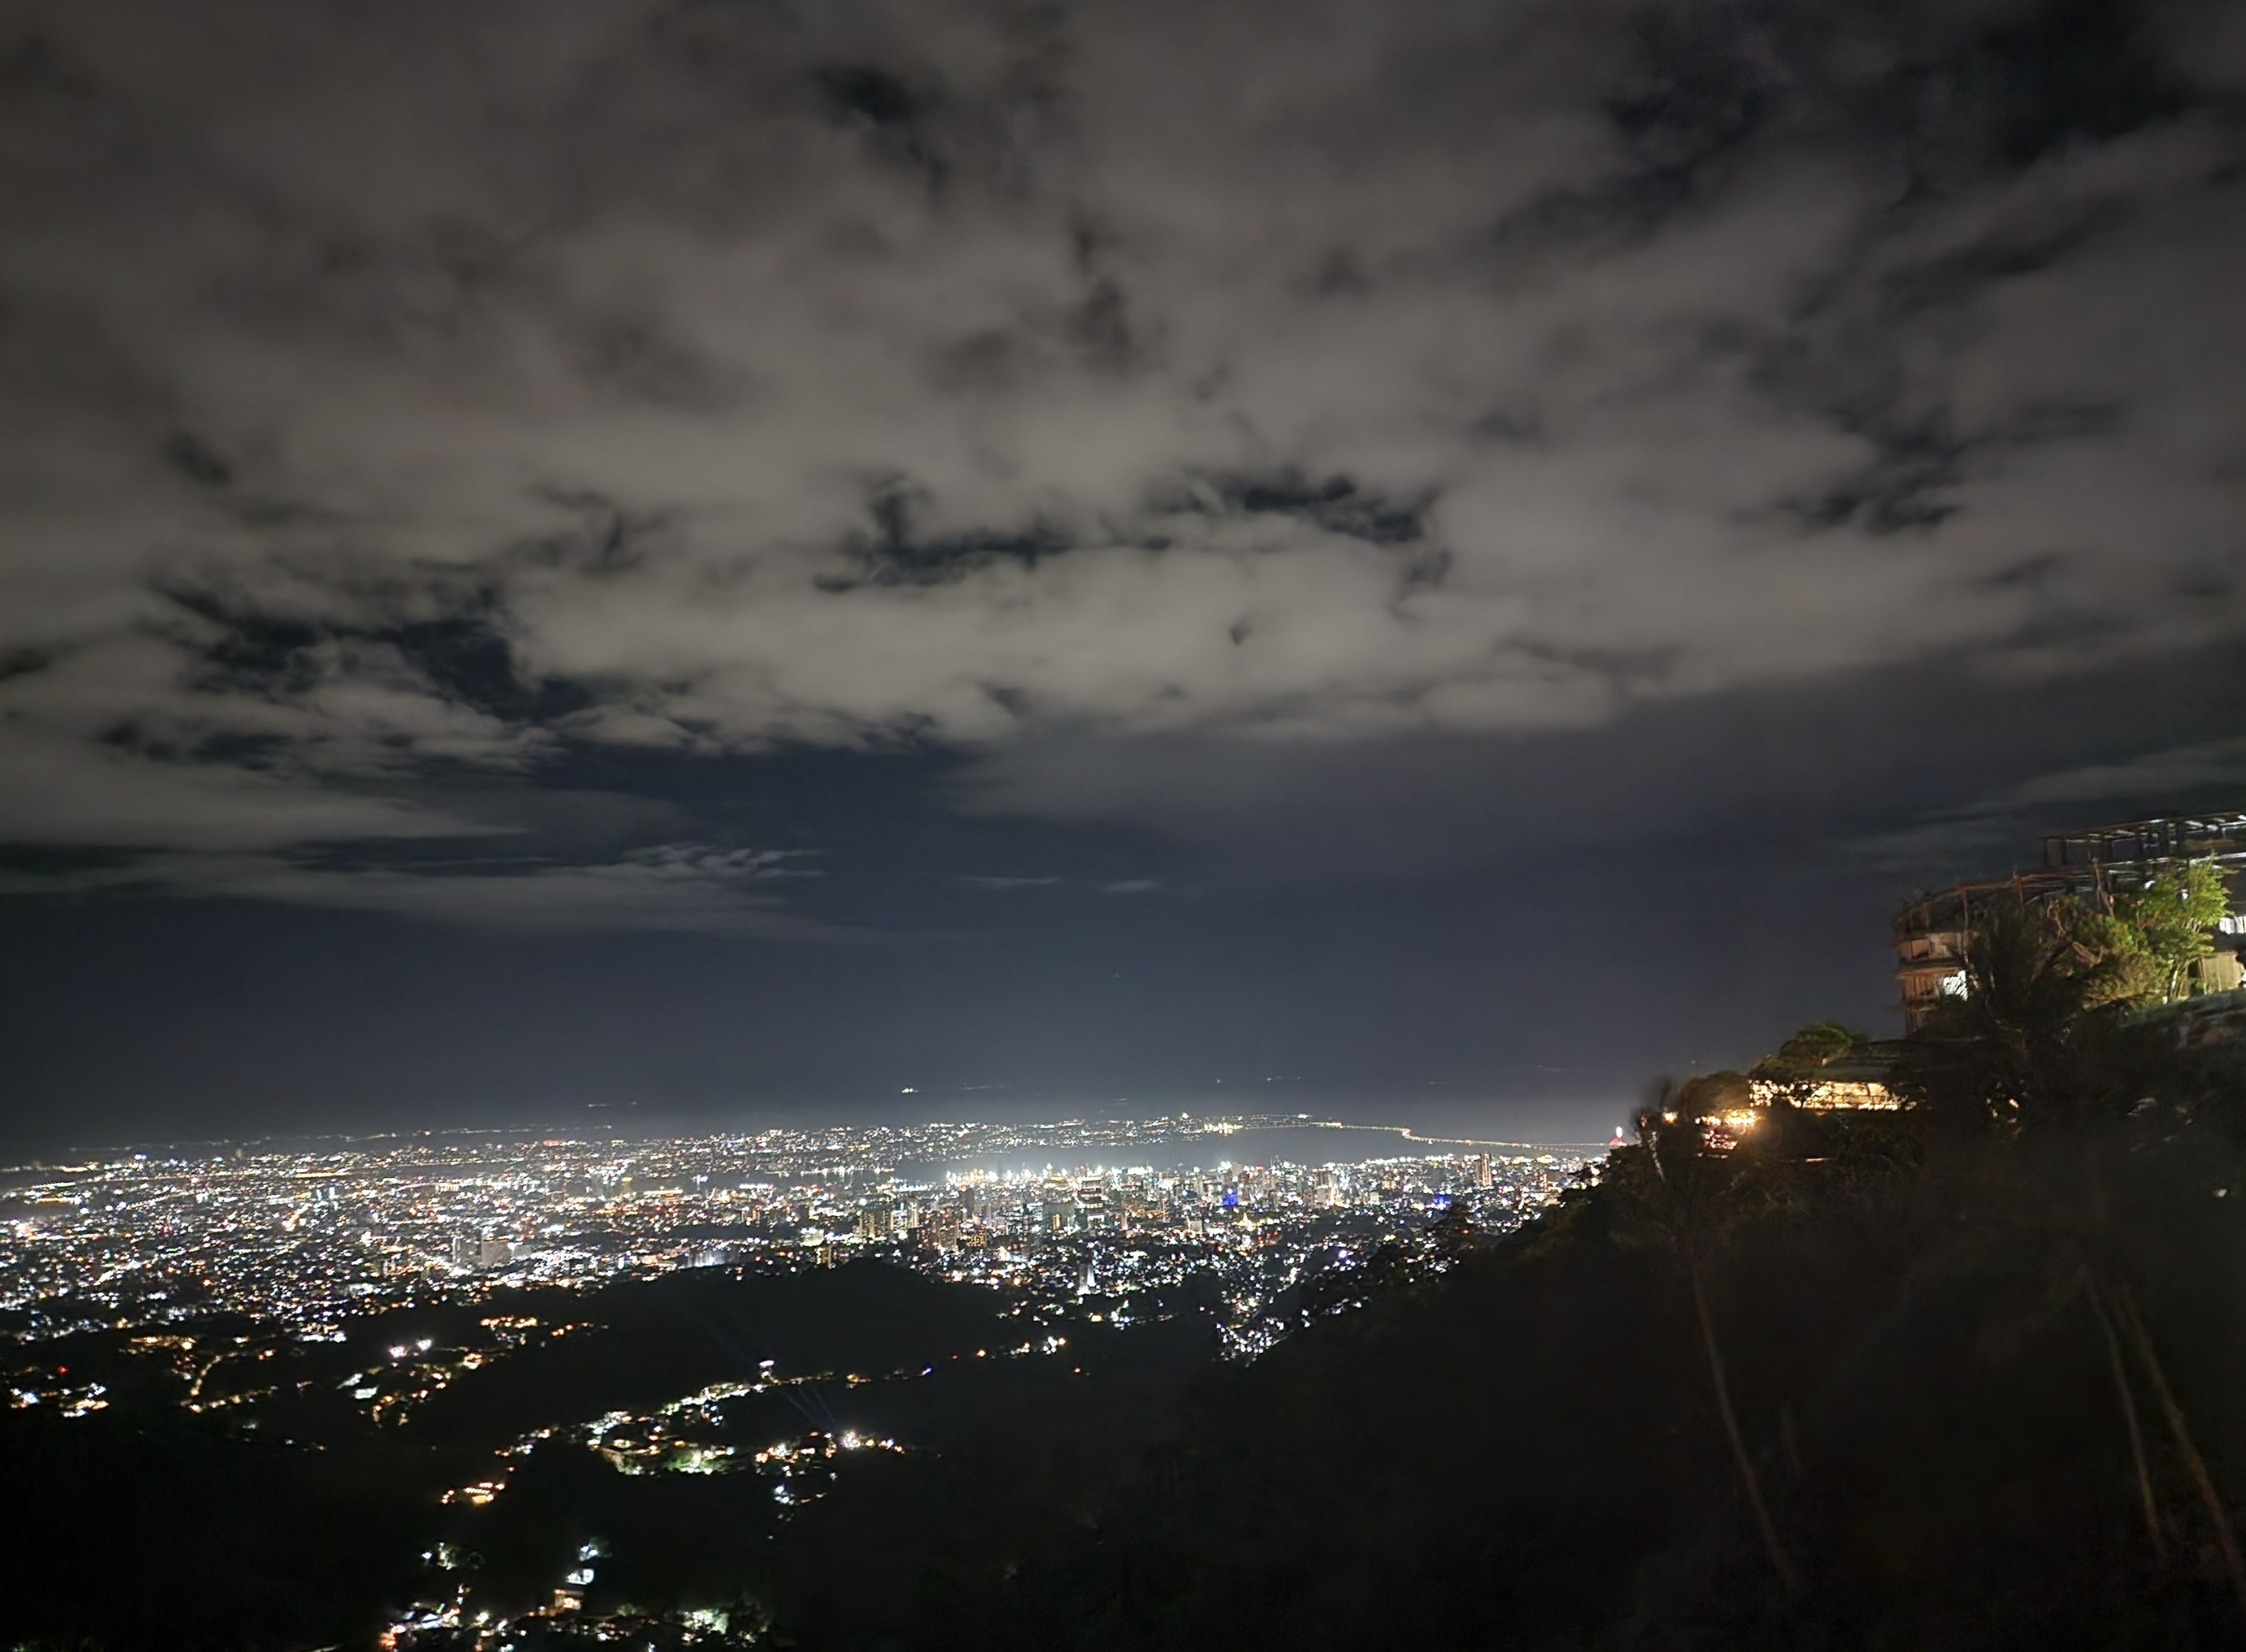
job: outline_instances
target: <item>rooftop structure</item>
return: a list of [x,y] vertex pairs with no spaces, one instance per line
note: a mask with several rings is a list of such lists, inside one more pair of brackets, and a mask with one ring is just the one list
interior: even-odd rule
[[[2031,904],[2064,894],[2085,895],[2138,887],[2161,871],[2182,861],[2211,860],[2229,869],[2246,865],[2246,812],[2158,817],[2043,837],[2040,865],[1998,880],[1961,882],[1949,889],[1921,894],[1900,908],[1894,918],[1900,1002],[1906,1030],[1916,1030],[1944,997],[1962,995],[1965,986],[1967,947],[1977,917],[1998,903]],[[2235,950],[2219,950],[2194,977],[2196,990],[2218,991],[2236,988],[2241,969]]]
[[2153,818],[2071,833],[2047,835],[2042,839],[2042,867],[2051,871],[2091,871],[2100,868],[2155,868],[2168,861],[2210,859],[2235,865],[2246,863],[2246,812]]

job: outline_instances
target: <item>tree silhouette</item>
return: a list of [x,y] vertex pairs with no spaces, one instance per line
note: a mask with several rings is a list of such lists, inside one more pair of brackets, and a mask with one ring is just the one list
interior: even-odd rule
[[1800,1592],[1800,1577],[1777,1531],[1753,1458],[1745,1440],[1710,1302],[1706,1275],[1711,1254],[1737,1213],[1732,1200],[1734,1166],[1709,1139],[1709,1118],[1746,1103],[1750,1093],[1742,1076],[1727,1072],[1698,1077],[1677,1086],[1664,1083],[1637,1118],[1637,1147],[1616,1152],[1608,1182],[1625,1202],[1625,1236],[1656,1241],[1668,1248],[1685,1276],[1714,1399],[1734,1468],[1771,1567],[1789,1594]]
[[[2103,916],[2068,901],[1990,912],[1968,945],[1966,995],[1942,1005],[1912,1041],[1896,1077],[1899,1090],[1951,1129],[2016,1139],[2005,1175],[1988,1186],[2047,1235],[2052,1266],[2080,1270],[2113,1357],[2109,1363],[2130,1441],[2137,1486],[2154,1554],[2165,1559],[2166,1546],[2136,1404],[2117,1344],[2135,1356],[2201,1505],[2242,1613],[2246,1613],[2246,1565],[2231,1519],[2138,1303],[2106,1180],[2128,1118],[2158,1089],[2172,1063],[2161,1028],[2131,1013],[2145,951],[2111,941],[2116,930]],[[2194,896],[2187,886],[2158,897],[2173,907]],[[2170,937],[2165,956],[2182,957],[2186,943]]]

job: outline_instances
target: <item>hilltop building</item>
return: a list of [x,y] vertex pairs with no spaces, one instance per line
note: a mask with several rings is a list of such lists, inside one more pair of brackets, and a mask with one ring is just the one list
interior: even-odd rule
[[[2246,867],[2246,813],[2161,817],[2043,838],[2041,865],[2001,880],[1970,882],[1914,897],[1894,914],[1897,979],[1906,1032],[1916,1032],[1942,1001],[1965,992],[1968,948],[1977,924],[1991,911],[2072,895],[2087,901],[2143,887],[2154,876],[2185,863],[2212,861],[2229,878]],[[1827,1023],[1808,1028],[1739,1078],[1739,1091],[1706,1116],[1720,1145],[1728,1146],[1766,1110],[1781,1100],[1807,1111],[1894,1110],[1902,1104],[1888,1084],[1905,1047],[1904,1041],[1868,1039]],[[2213,952],[2194,962],[2185,983],[2186,1001],[2147,1011],[2169,1019],[2180,1047],[2246,1040],[2245,916],[2234,916],[2212,934]]]
[[[2140,887],[2154,875],[2183,861],[2212,860],[2229,870],[2246,865],[2246,813],[2159,817],[2043,838],[2041,865],[2001,880],[1960,883],[1950,889],[1918,895],[1898,910],[1894,918],[1901,1009],[1907,1031],[1916,1030],[1942,1000],[1964,990],[1967,947],[1978,915],[2001,902],[2031,904],[2066,894],[2093,898],[2102,893]],[[2217,951],[2193,966],[2193,994],[2235,990],[2246,982],[2237,953],[2246,926],[2233,919],[2216,939]]]
[[1902,1105],[1886,1083],[1902,1048],[1900,1041],[1872,1041],[1823,1064],[1812,1076],[1790,1079],[1751,1073],[1748,1079],[1753,1106],[1766,1107],[1781,1098],[1799,1107],[1815,1112],[1845,1109],[1895,1110]]

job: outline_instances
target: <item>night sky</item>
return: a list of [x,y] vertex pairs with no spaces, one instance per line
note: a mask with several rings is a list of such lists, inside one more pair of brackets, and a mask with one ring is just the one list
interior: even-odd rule
[[1654,1074],[1746,1062],[1813,1016],[1895,1031],[1885,914],[1913,888],[2032,859],[2038,832],[2246,796],[2246,6],[1973,0],[0,0],[0,1150],[337,1128],[1309,1107],[1543,1139],[1603,1137]]

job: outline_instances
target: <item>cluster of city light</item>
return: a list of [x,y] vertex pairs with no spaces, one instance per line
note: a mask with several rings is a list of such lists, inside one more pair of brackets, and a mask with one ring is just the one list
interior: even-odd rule
[[[985,1355],[1058,1354],[1063,1320],[1118,1328],[1168,1316],[1163,1295],[1199,1276],[1214,1278],[1227,1351],[1251,1356],[1288,1330],[1269,1305],[1307,1275],[1425,1234],[1429,1219],[1461,1205],[1483,1230],[1512,1227],[1549,1203],[1581,1162],[1548,1154],[1455,1152],[1165,1169],[1148,1162],[1069,1163],[1066,1149],[1178,1147],[1252,1129],[1286,1129],[1306,1148],[1346,1140],[1317,1122],[1253,1118],[1086,1125],[877,1126],[630,1141],[507,1135],[396,1138],[119,1158],[17,1173],[0,1244],[0,1300],[30,1336],[130,1327],[135,1349],[174,1366],[191,1409],[224,1411],[253,1404],[268,1389],[257,1375],[286,1340],[343,1341],[347,1320],[402,1304],[480,1300],[502,1288],[582,1288],[688,1268],[736,1264],[783,1272],[875,1255],[1007,1294],[1023,1338]],[[493,1314],[480,1348],[399,1343],[338,1384],[378,1423],[396,1424],[449,1384],[520,1348],[585,1328],[582,1319]],[[99,1391],[49,1371],[20,1376],[10,1400],[84,1415],[105,1404]],[[216,1332],[208,1315],[245,1315],[265,1329]]]
[[547,1604],[514,1615],[468,1610],[471,1588],[464,1574],[474,1568],[476,1558],[452,1542],[440,1543],[422,1558],[434,1571],[459,1575],[445,1600],[418,1603],[390,1623],[377,1642],[385,1652],[405,1652],[422,1645],[441,1646],[450,1652],[514,1652],[520,1642],[535,1636],[544,1640],[565,1627],[596,1643],[653,1647],[657,1645],[716,1652],[760,1644],[766,1623],[753,1608],[687,1607],[655,1616],[627,1612],[593,1615],[587,1612],[588,1598],[608,1547],[596,1538],[581,1544]]
[[909,1193],[892,1205],[896,1228],[915,1237],[944,1276],[1011,1288],[1026,1295],[1021,1311],[1048,1321],[1058,1312],[1119,1328],[1166,1313],[1137,1306],[1198,1275],[1211,1275],[1220,1286],[1223,1346],[1235,1357],[1253,1357],[1296,1327],[1269,1311],[1275,1300],[1320,1268],[1347,1268],[1383,1242],[1426,1248],[1429,1220],[1461,1208],[1477,1230],[1501,1233],[1536,1214],[1584,1169],[1582,1160],[1547,1154],[1474,1154],[1394,1156],[1345,1163],[1233,1165],[1184,1173],[1158,1173],[1147,1167],[952,1175],[932,1201]]
[[[115,1334],[119,1352],[158,1364],[179,1404],[233,1431],[270,1431],[266,1400],[311,1374],[385,1429],[495,1363],[596,1326],[590,1288],[699,1267],[788,1274],[872,1257],[995,1293],[995,1335],[950,1361],[1045,1360],[1079,1376],[1107,1334],[1201,1313],[1226,1356],[1252,1358],[1319,1313],[1347,1311],[1371,1293],[1355,1271],[1385,1253],[1413,1268],[1442,1267],[1441,1220],[1463,1214],[1474,1230],[1501,1232],[1535,1215],[1586,1167],[1577,1156],[1465,1148],[1343,1159],[1344,1127],[1300,1119],[1176,1119],[1134,1123],[843,1128],[639,1140],[506,1134],[390,1138],[131,1155],[0,1174],[0,1306],[14,1310],[20,1359],[0,1379],[8,1404],[85,1418],[114,1398],[44,1339],[85,1330]],[[504,1498],[521,1459],[551,1439],[590,1450],[625,1473],[744,1474],[766,1480],[781,1518],[833,1488],[847,1456],[908,1451],[898,1440],[840,1429],[772,1441],[734,1402],[801,1384],[915,1382],[938,1370],[779,1371],[766,1359],[752,1377],[714,1384],[653,1408],[551,1423],[514,1440],[441,1498],[469,1513]],[[512,1617],[470,1612],[465,1581],[393,1622],[388,1642],[500,1649],[562,1615],[594,1637],[732,1647],[756,1631],[711,1608],[661,1621],[586,1613],[594,1558],[588,1554],[555,1585],[551,1603]],[[396,1308],[476,1304],[476,1330],[367,1339],[353,1322]],[[1294,1157],[1206,1162],[1250,1131],[1284,1131]]]

